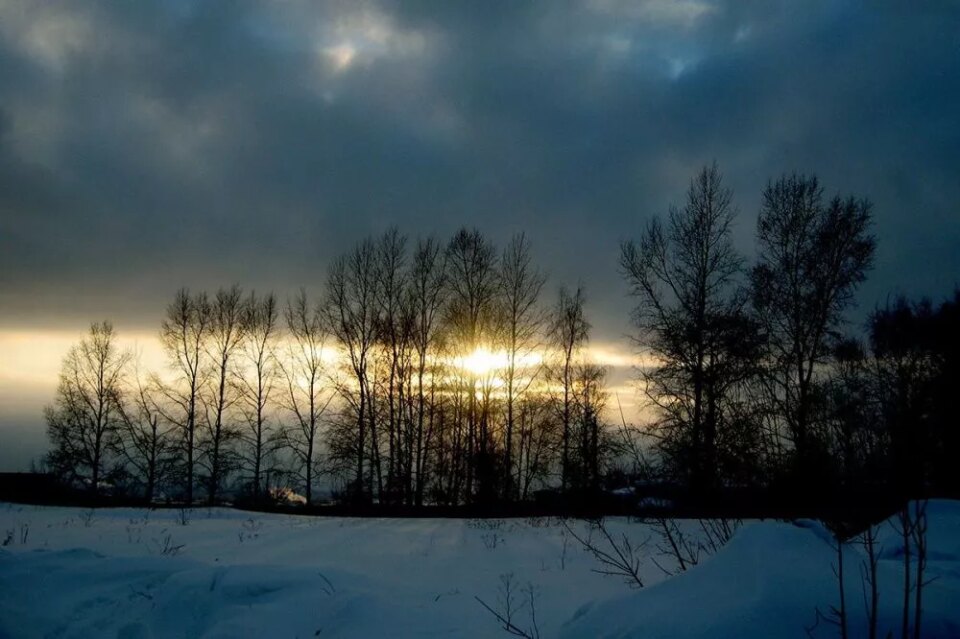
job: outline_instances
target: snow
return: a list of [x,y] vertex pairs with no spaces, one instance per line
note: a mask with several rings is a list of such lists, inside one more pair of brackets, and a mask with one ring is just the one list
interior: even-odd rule
[[[507,636],[474,596],[497,608],[501,575],[512,573],[518,588],[533,584],[542,637],[805,637],[818,606],[825,612],[837,597],[831,565],[837,560],[828,535],[817,523],[754,522],[745,524],[725,548],[686,573],[669,579],[648,559],[643,562],[644,589],[631,589],[623,580],[594,573],[595,559],[581,550],[556,520],[470,520],[317,518],[242,512],[228,509],[195,509],[184,526],[177,510],[104,509],[96,511],[0,504],[0,542],[11,539],[0,551],[0,638],[41,637],[488,637]],[[960,637],[960,502],[930,502],[930,574],[935,579],[925,590],[924,637]],[[881,629],[898,627],[902,552],[899,537],[890,526],[881,526]],[[858,575],[859,546],[847,547],[848,597],[855,637],[863,626],[862,599]],[[642,552],[654,556],[655,535],[648,525],[615,520],[610,528],[640,543],[651,537]],[[836,636],[834,629],[820,626],[813,636]],[[519,611],[517,625],[528,626],[527,610]],[[681,522],[690,534],[696,522]],[[586,534],[586,524],[575,523],[579,533]]]
[[[563,627],[560,638],[595,637],[599,639],[726,637],[804,637],[816,621],[816,607],[826,614],[840,599],[833,568],[838,560],[830,533],[816,522],[805,521],[796,523],[756,522],[746,524],[719,553],[687,572],[636,594],[625,593],[607,600],[588,603]],[[931,501],[928,506],[930,551],[925,574],[934,580],[923,589],[922,637],[960,637],[960,502]],[[886,637],[889,630],[899,637],[903,575],[903,547],[895,517],[879,526],[880,540],[878,579],[880,586],[879,636]],[[849,543],[843,548],[850,637],[866,636],[867,630],[860,567],[866,555],[858,543]],[[839,630],[822,621],[811,633],[813,637],[838,637]]]

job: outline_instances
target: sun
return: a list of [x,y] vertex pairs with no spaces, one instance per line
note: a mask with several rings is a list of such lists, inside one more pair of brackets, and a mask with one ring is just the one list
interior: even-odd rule
[[507,365],[508,361],[506,354],[502,352],[494,352],[482,347],[479,347],[465,357],[461,358],[459,363],[460,367],[478,376],[487,376],[499,369],[503,368]]

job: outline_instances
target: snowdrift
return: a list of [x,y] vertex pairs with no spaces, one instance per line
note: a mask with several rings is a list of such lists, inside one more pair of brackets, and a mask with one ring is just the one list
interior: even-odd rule
[[[839,637],[838,629],[822,621],[815,628],[817,607],[825,614],[839,601],[838,583],[832,568],[838,564],[832,535],[816,522],[757,522],[746,524],[719,553],[687,572],[645,590],[582,606],[562,628],[561,638],[635,639],[730,637],[806,637],[808,627],[814,637]],[[930,552],[926,572],[933,581],[923,589],[922,637],[960,638],[960,502],[931,501],[928,506]],[[885,637],[888,630],[899,636],[903,580],[903,544],[895,517],[879,526],[880,546],[879,578],[880,590],[879,636]],[[845,589],[851,637],[867,636],[867,625],[860,569],[866,556],[859,544],[851,543],[844,546]]]
[[[837,556],[829,533],[816,523],[747,522],[721,551],[680,576],[665,578],[650,560],[644,563],[646,589],[630,590],[622,581],[592,572],[596,565],[555,522],[517,521],[330,519],[244,513],[218,509],[196,511],[188,525],[178,525],[176,511],[148,512],[124,509],[91,513],[74,509],[0,505],[0,542],[8,530],[16,533],[0,552],[0,639],[51,637],[171,638],[176,637],[507,637],[473,596],[497,606],[500,574],[512,573],[519,585],[532,584],[537,592],[537,617],[543,638],[806,637],[818,609],[826,613],[839,596],[833,571]],[[960,637],[960,503],[942,501],[929,503],[929,576],[935,580],[924,589],[924,637]],[[902,542],[893,521],[880,525],[881,635],[899,627],[903,568]],[[851,637],[864,636],[865,620],[859,569],[863,554],[857,543],[844,547]],[[647,526],[619,520],[609,524],[640,542],[653,533]],[[812,632],[815,637],[838,637],[836,629],[822,623]],[[518,619],[526,623],[528,611],[521,606]]]

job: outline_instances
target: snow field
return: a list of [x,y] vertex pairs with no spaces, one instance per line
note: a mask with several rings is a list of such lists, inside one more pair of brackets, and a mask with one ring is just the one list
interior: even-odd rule
[[[0,638],[61,637],[169,638],[178,637],[508,637],[475,598],[502,608],[501,576],[510,574],[517,590],[517,625],[530,626],[524,590],[532,584],[541,637],[806,637],[818,607],[825,612],[836,601],[835,556],[828,533],[815,523],[748,522],[719,553],[677,577],[667,578],[649,557],[664,565],[652,526],[620,519],[607,522],[610,530],[642,544],[644,589],[631,589],[623,580],[594,572],[598,565],[556,520],[364,519],[289,516],[216,509],[193,509],[184,525],[179,510],[102,509],[96,511],[0,504],[0,575]],[[935,579],[924,591],[924,637],[960,637],[960,502],[930,502],[928,574]],[[891,525],[881,526],[881,628],[899,628],[903,546]],[[847,595],[854,637],[865,627],[859,569],[861,548],[847,547]],[[837,636],[835,629],[820,625],[813,636]],[[687,534],[696,534],[697,522],[680,522]],[[572,522],[578,534],[588,535],[587,523]]]

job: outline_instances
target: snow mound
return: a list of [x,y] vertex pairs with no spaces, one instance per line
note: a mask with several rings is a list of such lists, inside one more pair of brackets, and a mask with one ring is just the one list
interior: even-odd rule
[[[839,600],[837,581],[833,571],[838,558],[830,536],[819,523],[806,521],[795,523],[759,522],[745,525],[719,553],[685,573],[654,586],[588,606],[575,612],[559,633],[562,638],[635,639],[722,637],[808,637],[807,629],[816,625],[817,609],[826,614]],[[960,531],[960,502],[929,502],[929,545],[938,559],[928,561],[927,574],[935,580],[924,588],[923,637],[959,637],[960,633],[960,555],[957,548]],[[878,580],[881,592],[879,622],[880,636],[886,636],[886,629],[899,628],[903,573],[902,546],[899,557],[882,549]],[[859,569],[865,556],[859,544],[851,543],[843,547],[850,637],[864,636],[867,628]],[[822,621],[812,631],[813,637],[838,637],[837,629]]]

